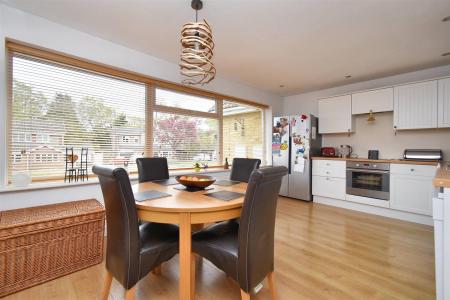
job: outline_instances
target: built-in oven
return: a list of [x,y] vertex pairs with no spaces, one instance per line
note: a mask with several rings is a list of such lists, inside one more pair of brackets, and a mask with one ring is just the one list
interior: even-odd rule
[[389,177],[390,163],[379,163],[347,161],[346,168],[346,193],[352,195],[360,196],[384,200],[389,200]]

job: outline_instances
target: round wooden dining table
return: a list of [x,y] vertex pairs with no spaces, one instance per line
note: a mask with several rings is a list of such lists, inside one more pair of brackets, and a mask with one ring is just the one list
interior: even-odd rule
[[157,183],[149,182],[133,185],[133,192],[142,192],[150,190],[156,190],[170,194],[171,196],[138,202],[136,203],[138,215],[141,220],[162,223],[175,224],[179,224],[179,299],[186,300],[195,298],[195,257],[192,252],[191,247],[191,235],[194,228],[206,223],[211,223],[240,217],[244,196],[228,201],[220,200],[203,194],[225,190],[245,194],[247,183],[240,183],[230,186],[226,186],[212,185],[213,190],[203,190],[195,192],[191,192],[175,189],[176,186],[172,185],[165,186]]

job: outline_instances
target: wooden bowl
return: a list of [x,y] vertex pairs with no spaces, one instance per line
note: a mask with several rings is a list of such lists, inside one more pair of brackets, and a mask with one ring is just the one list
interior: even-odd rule
[[[205,188],[209,186],[215,182],[216,181],[213,177],[204,175],[185,175],[181,176],[176,176],[175,179],[181,184],[187,187],[201,188]],[[199,180],[193,180],[193,178],[197,178]]]

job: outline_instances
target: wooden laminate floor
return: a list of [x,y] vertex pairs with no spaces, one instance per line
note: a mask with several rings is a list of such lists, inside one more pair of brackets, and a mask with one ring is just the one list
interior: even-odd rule
[[[276,279],[280,299],[435,299],[434,276],[434,252],[432,227],[385,218],[324,205],[309,203],[280,197],[277,215],[275,257]],[[5,300],[38,299],[97,299],[100,295],[105,266],[101,264],[6,297]],[[197,299],[211,299],[215,300],[240,299],[239,286],[204,259],[203,263],[197,264],[197,274],[196,283]],[[136,299],[178,299],[178,257],[163,265],[162,275],[150,274],[137,284]],[[113,280],[110,299],[123,299],[123,288]],[[264,287],[253,299],[271,299],[266,281]]]

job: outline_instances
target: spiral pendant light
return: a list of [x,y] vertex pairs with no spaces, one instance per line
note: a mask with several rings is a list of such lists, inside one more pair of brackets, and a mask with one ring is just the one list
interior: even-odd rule
[[181,32],[181,40],[180,40],[182,48],[180,58],[180,71],[182,75],[187,77],[181,82],[185,84],[198,85],[203,85],[208,83],[215,78],[216,70],[212,61],[214,45],[211,28],[205,20],[198,22],[198,11],[202,9],[203,5],[202,0],[192,0],[191,6],[196,12],[196,18],[195,22],[190,22],[183,25]]

